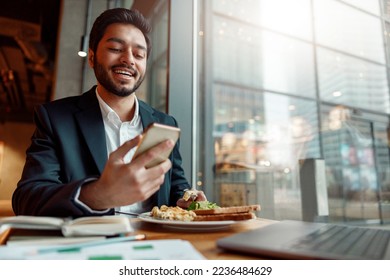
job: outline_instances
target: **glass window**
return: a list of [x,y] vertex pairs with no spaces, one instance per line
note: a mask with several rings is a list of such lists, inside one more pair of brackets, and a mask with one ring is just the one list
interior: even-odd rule
[[237,1],[225,0],[213,0],[213,8],[215,12],[222,13],[230,17],[236,18],[242,21],[253,23],[259,26],[267,28],[304,39],[311,40],[312,36],[312,29],[310,8],[311,10],[310,0],[241,0]]
[[267,130],[267,144],[270,160],[272,164],[282,167],[295,165],[299,159],[320,157],[320,152],[318,142],[318,137],[317,108],[315,102],[276,94],[266,93],[265,95],[264,116]]
[[329,207],[331,220],[338,221],[342,220],[346,221],[379,220],[379,210],[377,197],[378,193],[378,184],[381,177],[386,176],[388,172],[384,172],[384,165],[388,169],[389,156],[387,147],[384,151],[383,135],[384,137],[383,123],[379,123],[366,119],[361,116],[354,114],[353,111],[342,106],[329,107],[323,106],[323,116],[322,137],[324,145],[324,156],[326,165],[329,202]]
[[388,141],[389,129],[388,124],[384,122],[385,123],[376,123],[374,127],[375,145],[375,158],[377,165],[378,169],[377,170],[378,174],[380,203],[380,209],[382,217],[385,223],[390,223],[390,171],[389,167],[390,165],[389,154]]
[[[257,164],[261,161],[267,161],[279,168],[287,167],[295,164],[297,159],[311,158],[320,156],[317,133],[318,134],[317,111],[315,102],[276,94],[259,92],[215,84],[214,89],[214,98],[216,106],[214,113],[215,127],[214,136],[222,138],[225,134],[229,134],[227,143],[222,142],[218,150],[235,147],[236,151],[242,143],[243,150],[228,161],[241,162],[251,164]],[[245,151],[249,141],[257,142],[263,148],[258,150],[259,154]],[[217,154],[217,158],[224,160],[228,159],[224,153],[231,153],[228,149],[221,154]]]
[[[299,218],[301,214],[300,209],[300,189],[298,181],[298,163],[300,159],[313,158],[318,158],[320,154],[316,102],[270,93],[265,93],[216,84],[214,84],[214,98],[216,106],[214,118],[215,122],[213,134],[214,140],[216,165],[215,182],[217,187],[218,203],[225,206],[234,204],[261,203],[263,214],[271,218],[278,217]],[[296,210],[288,212],[289,207]],[[233,198],[234,193],[239,195]],[[274,208],[275,203],[279,206]]]
[[214,22],[214,44],[216,51],[214,54],[214,72],[215,78],[257,88],[261,87],[261,62],[260,39],[260,34],[259,30],[250,26],[240,24],[231,20],[219,17],[215,17]]
[[165,112],[167,109],[167,96],[168,84],[167,80],[168,70],[167,64],[168,56],[168,25],[169,21],[168,12],[168,5],[167,1],[160,1],[158,5],[153,9],[152,16],[150,16],[152,28],[151,38],[152,42],[152,49],[151,56],[148,60],[148,73],[146,76],[145,81],[137,92],[137,96],[146,101],[155,108]]
[[262,47],[261,51],[262,75],[264,89],[269,90],[293,94],[301,96],[311,97],[315,97],[315,87],[314,60],[313,49],[311,45],[306,43],[270,32],[264,31],[262,34]]
[[302,96],[315,97],[315,90],[314,67],[312,46],[306,43],[270,32],[265,31],[224,18],[220,17],[215,17],[214,22],[214,45],[217,52],[214,53],[214,75],[216,79],[250,87],[294,94]]
[[389,63],[390,59],[390,23],[386,21],[384,23],[384,27],[385,29],[384,34],[386,45],[387,60]]
[[388,20],[390,20],[390,0],[382,0],[383,13],[384,17]]
[[[384,35],[378,0],[210,0],[203,0],[200,12],[200,24],[202,32],[199,62],[199,129],[197,177],[200,186],[204,186],[206,191],[212,186],[211,199],[224,206],[260,203],[262,207],[261,217],[279,219],[302,219],[300,164],[303,159],[325,158],[330,219],[341,222],[390,220],[383,212],[388,208],[389,171],[388,132],[390,108],[388,76],[388,64],[385,53]],[[385,21],[386,29],[390,31],[390,22]],[[378,192],[387,202],[378,197]]]
[[[380,14],[380,8],[379,1],[381,0],[340,0],[342,1],[349,4],[364,10],[379,16]],[[387,0],[383,0],[385,1]]]
[[383,35],[381,23],[379,18],[373,16],[352,8],[342,3],[328,0],[315,0],[314,5],[315,28],[317,43],[329,47],[370,60],[385,64],[385,57]]
[[290,35],[307,40],[312,40],[312,30],[311,9],[310,0],[262,0],[260,2],[260,9],[257,18],[257,23],[264,27]]
[[387,113],[390,113],[389,98],[389,91],[385,66],[375,64],[327,50],[322,48],[318,48],[318,70],[320,94],[322,100],[334,103]]
[[257,22],[258,16],[258,11],[260,10],[261,2],[263,1],[253,0],[213,0],[209,2],[211,2],[212,6],[212,10],[216,13],[221,13],[229,17],[232,17],[239,20],[253,23]]

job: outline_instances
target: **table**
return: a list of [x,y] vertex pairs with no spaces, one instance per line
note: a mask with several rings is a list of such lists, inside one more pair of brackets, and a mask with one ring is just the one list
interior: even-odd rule
[[[215,260],[252,260],[259,259],[258,257],[246,254],[237,253],[220,249],[216,245],[216,241],[221,238],[234,234],[267,226],[278,221],[259,218],[243,222],[239,222],[221,230],[208,232],[180,231],[163,226],[165,225],[151,223],[142,221],[138,218],[130,218],[131,223],[135,231],[134,234],[145,234],[147,240],[170,239],[180,239],[189,241],[206,259]],[[50,233],[47,231],[33,231],[25,229],[11,229],[0,235],[0,244],[5,244],[8,238],[13,235],[43,235],[41,234],[48,235],[60,236],[60,231],[54,231]]]
[[11,200],[0,200],[0,217],[2,217],[13,216],[14,214],[12,207],[12,205]]
[[193,232],[172,230],[159,224],[148,223],[132,217],[131,222],[137,234],[145,234],[147,239],[181,239],[189,241],[196,249],[208,259],[215,260],[250,260],[259,259],[258,257],[254,256],[225,251],[216,247],[216,241],[221,238],[234,234],[267,226],[278,221],[259,218],[252,220],[235,224],[230,226],[226,229],[220,231],[206,232]]

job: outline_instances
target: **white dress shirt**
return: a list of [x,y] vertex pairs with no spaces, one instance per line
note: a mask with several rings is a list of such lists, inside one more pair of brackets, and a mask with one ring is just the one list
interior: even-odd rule
[[[96,88],[96,94],[102,114],[105,129],[107,148],[107,154],[110,154],[127,141],[132,139],[143,132],[143,128],[140,115],[139,114],[139,104],[135,95],[135,107],[134,116],[132,121],[122,122],[117,114],[99,95]],[[131,205],[123,206],[116,208],[115,211],[141,213],[146,211],[147,207],[142,202],[138,202]],[[76,196],[76,201],[91,212],[103,214],[109,210],[97,211],[92,209],[80,201],[79,199],[80,188]],[[125,163],[130,162],[135,152],[135,148],[133,148],[125,155],[124,160]]]

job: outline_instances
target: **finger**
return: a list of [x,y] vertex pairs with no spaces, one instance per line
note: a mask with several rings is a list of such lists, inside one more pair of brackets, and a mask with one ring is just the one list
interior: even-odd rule
[[185,200],[181,198],[177,201],[176,205],[184,209],[187,209],[190,205],[192,202],[191,200],[185,201]]
[[[154,160],[159,157],[164,152],[170,149],[174,146],[174,142],[171,140],[166,140],[156,145],[143,153],[133,160],[132,161],[132,162],[145,166],[150,162]],[[165,171],[169,170],[170,166],[169,168]]]
[[158,176],[162,174],[165,174],[172,166],[171,161],[168,159],[165,160],[159,164],[155,166],[148,168],[149,174],[151,174],[151,176]]
[[118,149],[110,154],[110,158],[115,161],[116,160],[122,160],[129,151],[133,148],[137,146],[137,145],[140,141],[142,137],[143,136],[139,135],[121,145]]
[[207,201],[207,198],[203,192],[204,191],[199,191],[197,194],[197,196],[195,200],[198,201]]
[[149,188],[149,189],[145,194],[147,197],[148,198],[158,191],[160,188],[164,180],[164,176],[161,177],[163,178],[161,178],[154,183],[153,183],[151,188]]
[[142,188],[142,197],[139,198],[140,201],[143,201],[147,199],[157,192],[160,188],[164,181],[165,176],[163,175],[160,176],[147,182],[147,184],[143,185]]

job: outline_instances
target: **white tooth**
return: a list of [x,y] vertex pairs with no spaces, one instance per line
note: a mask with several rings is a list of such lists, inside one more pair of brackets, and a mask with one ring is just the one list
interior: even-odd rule
[[114,71],[117,73],[126,75],[133,76],[131,74],[125,71],[117,70],[118,71]]

